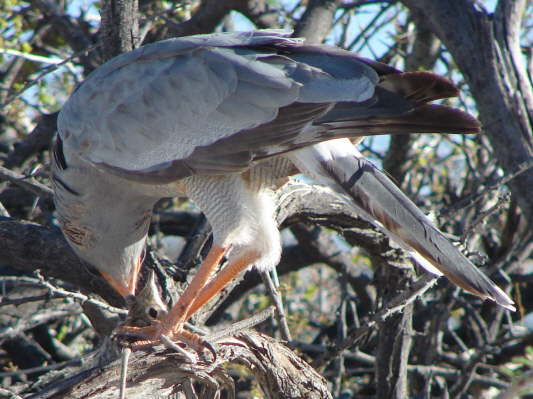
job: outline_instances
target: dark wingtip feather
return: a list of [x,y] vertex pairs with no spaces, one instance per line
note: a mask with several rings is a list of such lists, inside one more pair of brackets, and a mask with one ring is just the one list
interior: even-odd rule
[[[427,126],[428,129],[435,129],[434,131],[428,130],[425,132],[432,133],[452,133],[475,134],[480,132],[481,128],[480,122],[473,116],[459,109],[441,105],[428,104],[416,107],[413,111],[396,118],[402,123],[414,125],[422,129]],[[423,130],[416,130],[420,132]]]
[[419,105],[439,99],[454,97],[459,96],[459,89],[449,80],[441,76],[428,72],[406,72],[404,73],[387,75],[382,77],[379,86],[398,94],[417,105]]
[[328,131],[339,137],[343,136],[348,137],[362,135],[399,134],[412,133],[432,133],[455,134],[476,134],[480,132],[481,126],[479,121],[469,114],[456,108],[440,105],[427,104],[416,108],[409,112],[394,116],[382,116],[369,118],[327,122]]

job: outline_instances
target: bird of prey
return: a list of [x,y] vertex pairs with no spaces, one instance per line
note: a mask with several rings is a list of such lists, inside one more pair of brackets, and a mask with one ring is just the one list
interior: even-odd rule
[[[428,102],[458,95],[456,87],[444,78],[425,72],[406,73],[334,47],[311,46],[280,31],[259,31],[182,37],[150,44],[118,56],[93,71],[69,98],[59,115],[52,171],[58,220],[66,238],[79,257],[95,267],[124,298],[135,294],[153,206],[162,197],[186,196],[204,212],[213,229],[213,246],[177,303],[153,325],[141,328],[138,335],[154,340],[162,337],[187,341],[191,335],[182,328],[186,320],[236,276],[253,265],[264,271],[275,267],[281,257],[280,235],[274,219],[273,192],[287,181],[287,177],[301,172],[339,193],[359,213],[388,232],[393,239],[416,254],[415,258],[432,273],[444,275],[467,291],[513,310],[513,301],[465,257],[388,178],[355,149],[353,143],[368,135],[414,133],[477,133],[480,129],[477,120],[461,110]],[[226,267],[215,273],[223,257],[227,259]]]

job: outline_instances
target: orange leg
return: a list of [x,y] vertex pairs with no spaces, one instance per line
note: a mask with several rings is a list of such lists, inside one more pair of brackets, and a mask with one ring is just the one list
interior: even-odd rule
[[198,336],[183,329],[184,323],[202,306],[225,287],[228,283],[258,259],[258,253],[254,251],[247,252],[231,262],[224,268],[208,283],[207,282],[220,262],[226,251],[224,247],[213,247],[200,267],[197,273],[178,301],[163,319],[147,327],[138,327],[124,326],[120,328],[120,332],[146,339],[135,343],[140,346],[152,344],[163,336],[171,340],[182,341],[197,349],[206,347],[206,343]]
[[185,316],[185,320],[187,320],[199,309],[218,293],[231,281],[236,277],[244,270],[258,259],[258,255],[256,251],[250,251],[231,262],[225,267],[206,285],[202,289],[195,300],[189,307],[187,314]]
[[212,247],[191,282],[182,294],[178,301],[162,319],[153,321],[152,325],[144,327],[128,326],[126,325],[118,327],[115,332],[119,334],[124,334],[138,337],[144,339],[137,342],[138,346],[153,344],[155,340],[161,339],[161,335],[172,336],[172,338],[177,338],[181,337],[185,341],[190,343],[190,333],[183,331],[183,325],[187,319],[186,315],[189,313],[189,308],[205,285],[226,252],[226,249],[221,247]]
[[191,282],[182,294],[178,301],[169,311],[166,317],[161,321],[163,334],[171,336],[182,329],[183,325],[188,318],[191,306],[195,303],[200,293],[213,273],[215,269],[221,261],[226,251],[224,247],[212,247],[204,261]]

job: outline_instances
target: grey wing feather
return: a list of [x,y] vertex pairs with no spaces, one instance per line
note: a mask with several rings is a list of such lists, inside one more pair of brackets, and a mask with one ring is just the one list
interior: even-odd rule
[[[242,131],[248,131],[249,152],[260,146],[261,132],[252,129],[277,119],[279,109],[297,102],[322,104],[331,101],[335,92],[340,100],[360,100],[372,96],[377,74],[370,68],[353,57],[344,63],[355,71],[340,81],[323,71],[320,66],[306,65],[270,50],[275,46],[297,46],[296,41],[273,34],[258,34],[254,33],[177,39],[156,43],[117,57],[95,71],[73,94],[60,113],[58,125],[64,144],[84,159],[119,170],[129,171],[152,170],[157,166],[185,160],[199,148],[204,148]],[[221,159],[221,172],[225,172],[228,159]],[[344,90],[339,98],[340,84],[348,85],[350,90]],[[288,134],[281,130],[279,141],[283,142]],[[244,159],[242,154],[237,154],[240,162]],[[272,134],[269,142],[277,142]],[[228,158],[235,158],[236,154],[228,154]]]
[[386,134],[422,132],[466,133],[479,131],[479,123],[467,114],[449,107],[424,105],[428,100],[457,94],[453,84],[435,75],[423,72],[402,73],[392,68],[360,58],[349,52],[325,47],[310,47],[272,32],[190,37],[155,43],[118,57],[96,70],[71,97],[59,115],[59,131],[68,154],[74,154],[112,173],[145,183],[168,182],[196,174],[220,174],[245,171],[253,162],[336,137],[358,137],[370,134]]

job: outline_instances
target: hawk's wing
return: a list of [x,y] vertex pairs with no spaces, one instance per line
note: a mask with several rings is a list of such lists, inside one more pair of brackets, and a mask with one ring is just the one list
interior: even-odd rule
[[106,170],[146,183],[171,181],[195,174],[221,174],[246,170],[252,162],[335,137],[354,137],[364,135],[415,132],[477,132],[479,125],[475,119],[460,111],[449,107],[424,105],[429,100],[457,95],[457,89],[449,82],[430,73],[405,74],[387,66],[360,58],[349,52],[327,47],[310,47],[276,33],[265,31],[174,39],[145,46],[115,58],[93,72],[73,94],[59,115],[59,132],[68,153],[74,153]]
[[[276,53],[273,46],[297,44],[296,40],[263,33],[256,33],[175,39],[151,44],[115,58],[92,73],[73,94],[60,113],[59,130],[65,146],[75,149],[84,158],[90,161],[128,170],[142,170],[189,157],[198,148],[205,148],[221,140],[229,138],[241,131],[248,131],[276,119],[280,109],[294,103],[311,103],[306,107],[293,109],[294,122],[265,141],[260,131],[240,138],[249,147],[263,147],[274,143],[278,144],[296,136],[304,124],[316,118],[334,101],[363,101],[372,97],[378,78],[373,69],[355,59],[346,58],[345,75],[342,80],[335,78],[319,69],[292,60]],[[219,159],[222,173],[227,160]]]

